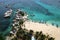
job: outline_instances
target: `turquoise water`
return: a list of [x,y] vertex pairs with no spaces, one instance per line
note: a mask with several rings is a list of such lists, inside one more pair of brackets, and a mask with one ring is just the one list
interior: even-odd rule
[[[58,24],[60,26],[60,9],[57,8],[58,7],[50,6],[50,5],[48,5],[41,2],[35,1],[35,3],[39,4],[40,6],[44,7],[45,9],[48,9],[50,13],[54,14],[52,16],[45,15],[43,14],[44,11],[42,12],[42,14],[39,14],[40,12],[37,12],[37,11],[33,12],[36,15],[35,17],[29,17],[32,18],[32,20],[36,20],[36,21],[43,20],[49,22],[50,23]],[[44,10],[44,9],[43,10]]]
[[[4,34],[8,33],[11,30],[12,27],[10,25],[12,23],[12,20],[14,18],[14,16],[11,16],[11,18],[9,19],[7,21],[8,21],[8,24],[6,24],[7,26],[5,27],[5,23],[7,23],[6,21],[6,19],[3,18],[3,16],[4,14],[7,10],[10,9],[10,8],[13,9],[14,11],[13,11],[14,13],[12,13],[12,15],[15,15],[15,12],[14,12],[16,10],[20,8],[21,10],[26,11],[29,16],[28,16],[28,19],[33,20],[33,21],[40,21],[43,20],[46,21],[47,23],[51,24],[51,23],[58,24],[60,28],[60,9],[55,6],[52,6],[47,4],[44,4],[44,3],[40,2],[40,0],[38,0],[36,1],[36,0],[4,0],[4,1],[3,0],[0,0],[0,24],[2,24],[3,25],[3,27],[1,26],[1,29],[0,29],[1,31],[4,32],[4,31],[2,31],[2,29],[5,30],[5,33]],[[8,8],[5,8],[6,6],[9,5],[9,7]],[[31,16],[31,15],[34,15],[34,16]],[[1,3],[1,2],[3,2]],[[4,22],[2,23],[2,22]],[[9,25],[8,25],[9,24]]]
[[[60,27],[60,9],[59,9],[56,7],[52,6],[42,3],[43,2],[34,1],[35,4],[31,6],[29,5],[30,6],[26,6],[27,4],[26,5],[22,3],[23,4],[20,3],[13,5],[17,8],[19,8],[19,6],[22,10],[26,11],[29,16],[28,18],[34,21],[39,21],[43,20],[49,22],[47,23],[51,23],[58,24]],[[46,10],[50,11],[48,12],[50,13],[52,14],[48,15],[44,12],[47,12]],[[36,16],[31,16],[31,14],[35,15]]]

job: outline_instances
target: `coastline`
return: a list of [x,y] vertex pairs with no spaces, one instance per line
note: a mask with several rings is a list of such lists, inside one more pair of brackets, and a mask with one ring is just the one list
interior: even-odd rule
[[33,22],[29,20],[24,22],[25,27],[22,27],[28,29],[29,30],[33,30],[34,32],[39,31],[40,32],[41,31],[45,34],[55,38],[55,40],[59,40],[60,38],[60,28],[58,28],[54,26],[41,23],[35,22]]
[[[29,30],[33,30],[35,34],[35,32],[39,32],[42,31],[44,35],[45,34],[45,35],[49,35],[50,37],[54,37],[55,38],[55,40],[59,40],[60,39],[60,28],[57,28],[56,26],[51,25],[45,22],[42,20],[42,22],[33,21],[28,19],[27,17],[29,16],[26,14],[26,15],[22,16],[22,18],[24,20],[24,23],[22,25],[19,25],[19,27],[21,26],[24,29],[25,28],[27,29],[28,32]],[[16,33],[17,33],[17,31],[15,31],[16,33],[14,33],[14,36],[12,36],[13,38],[16,37]],[[16,29],[12,30],[12,33]],[[18,21],[16,21],[17,23]],[[18,18],[20,18],[18,17]],[[16,27],[14,26],[14,27]],[[18,29],[19,30],[19,28]],[[20,20],[20,19],[19,19]],[[19,24],[19,23],[18,23]],[[11,38],[12,39],[12,38]]]

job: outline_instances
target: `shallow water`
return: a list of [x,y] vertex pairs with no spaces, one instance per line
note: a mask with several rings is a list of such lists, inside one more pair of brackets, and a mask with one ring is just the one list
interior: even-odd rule
[[[40,0],[38,0],[36,1],[36,0],[17,0],[17,1],[16,0],[5,0],[3,1],[3,0],[0,0],[0,31],[2,31],[3,32],[4,30],[6,30],[5,32],[7,32],[8,29],[8,27],[10,30],[11,28],[9,28],[10,26],[9,25],[10,25],[11,21],[13,19],[14,16],[11,16],[11,18],[10,19],[5,19],[3,18],[4,14],[7,10],[9,10],[11,7],[13,10],[17,10],[19,8],[22,9],[23,11],[26,11],[29,16],[28,17],[30,19],[34,21],[40,21],[43,20],[49,23],[54,23],[54,24],[58,24],[60,26],[60,9],[59,8],[57,8],[57,6],[54,5],[50,5],[42,2],[42,1],[40,2]],[[9,5],[9,7],[8,8],[6,8],[7,5]],[[15,13],[12,13],[12,15],[14,14],[15,15]],[[33,17],[32,15],[34,15]],[[58,3],[57,3],[58,4]],[[14,12],[14,11],[13,11]],[[6,30],[7,29],[7,30]]]

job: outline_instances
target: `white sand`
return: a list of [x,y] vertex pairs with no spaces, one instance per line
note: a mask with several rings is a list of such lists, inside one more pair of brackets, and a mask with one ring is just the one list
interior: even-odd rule
[[56,28],[55,26],[49,25],[44,24],[36,22],[27,21],[23,24],[25,24],[25,28],[29,30],[31,29],[35,31],[41,31],[46,34],[48,34],[53,37],[56,39],[54,40],[60,40],[60,28]]

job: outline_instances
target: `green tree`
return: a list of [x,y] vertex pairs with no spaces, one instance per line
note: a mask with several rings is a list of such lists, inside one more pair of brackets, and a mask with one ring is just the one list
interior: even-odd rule
[[38,36],[39,36],[39,32],[37,31],[35,34],[35,36],[36,40],[37,40]]
[[25,22],[22,20],[20,20],[19,23],[21,25]]
[[22,14],[20,15],[24,16],[24,12],[22,11],[20,11],[19,14]]
[[55,38],[52,37],[48,38],[48,40],[55,40],[53,39]]
[[3,37],[0,33],[0,40],[5,40],[4,37],[4,35]]

